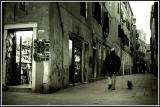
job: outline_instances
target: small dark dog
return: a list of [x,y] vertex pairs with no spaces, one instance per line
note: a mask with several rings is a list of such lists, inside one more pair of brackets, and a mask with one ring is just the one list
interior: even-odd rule
[[131,80],[130,82],[129,79],[127,83],[128,89],[132,89],[133,85]]

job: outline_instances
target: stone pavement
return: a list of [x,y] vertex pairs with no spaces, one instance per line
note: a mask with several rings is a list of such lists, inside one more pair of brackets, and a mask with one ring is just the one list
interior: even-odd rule
[[[84,84],[64,89],[62,89],[59,91],[53,93],[47,94],[34,93],[16,92],[6,92],[6,91],[2,93],[2,104],[5,105],[158,105],[158,82],[157,78],[150,74],[134,74],[132,75],[118,76],[116,80],[116,90],[108,90],[107,81],[108,83],[107,79],[100,80],[92,83]],[[133,89],[131,90],[127,89],[127,80],[131,80],[133,83]]]

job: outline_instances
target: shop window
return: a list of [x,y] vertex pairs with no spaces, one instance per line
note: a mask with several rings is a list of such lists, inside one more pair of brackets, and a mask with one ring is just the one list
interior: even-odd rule
[[6,39],[6,45],[7,43],[6,50],[6,57],[5,55],[6,61],[6,81],[7,85],[16,85],[31,84],[32,82],[31,72],[32,68],[32,37],[33,31],[19,31],[11,29],[11,30],[8,31],[8,35]]
[[82,70],[81,65],[82,67],[81,63],[82,65],[82,42],[78,40],[73,37],[70,37],[69,42],[69,82],[70,84],[79,82],[83,81],[80,79],[82,79],[82,75],[80,74],[82,74]]
[[96,2],[95,4],[94,2],[94,17],[99,24],[101,24],[101,7],[99,3],[100,2]]
[[84,15],[85,20],[87,17],[87,3],[85,2],[81,2],[80,5],[80,13],[83,17]]

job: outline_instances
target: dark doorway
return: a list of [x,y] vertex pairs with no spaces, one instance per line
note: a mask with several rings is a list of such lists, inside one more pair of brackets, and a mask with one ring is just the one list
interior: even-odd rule
[[82,59],[82,43],[80,41],[72,39],[70,39],[69,42],[69,82],[70,84],[77,83],[82,81],[82,69],[81,67],[82,63],[81,65]]

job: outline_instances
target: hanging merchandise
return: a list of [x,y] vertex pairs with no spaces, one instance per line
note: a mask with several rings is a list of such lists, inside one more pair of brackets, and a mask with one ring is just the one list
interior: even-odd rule
[[34,40],[34,50],[35,48],[34,56],[34,60],[37,61],[48,61],[49,60],[50,52],[50,48],[49,50],[50,44],[50,40],[44,40],[46,39],[40,40],[41,39],[38,39]]

